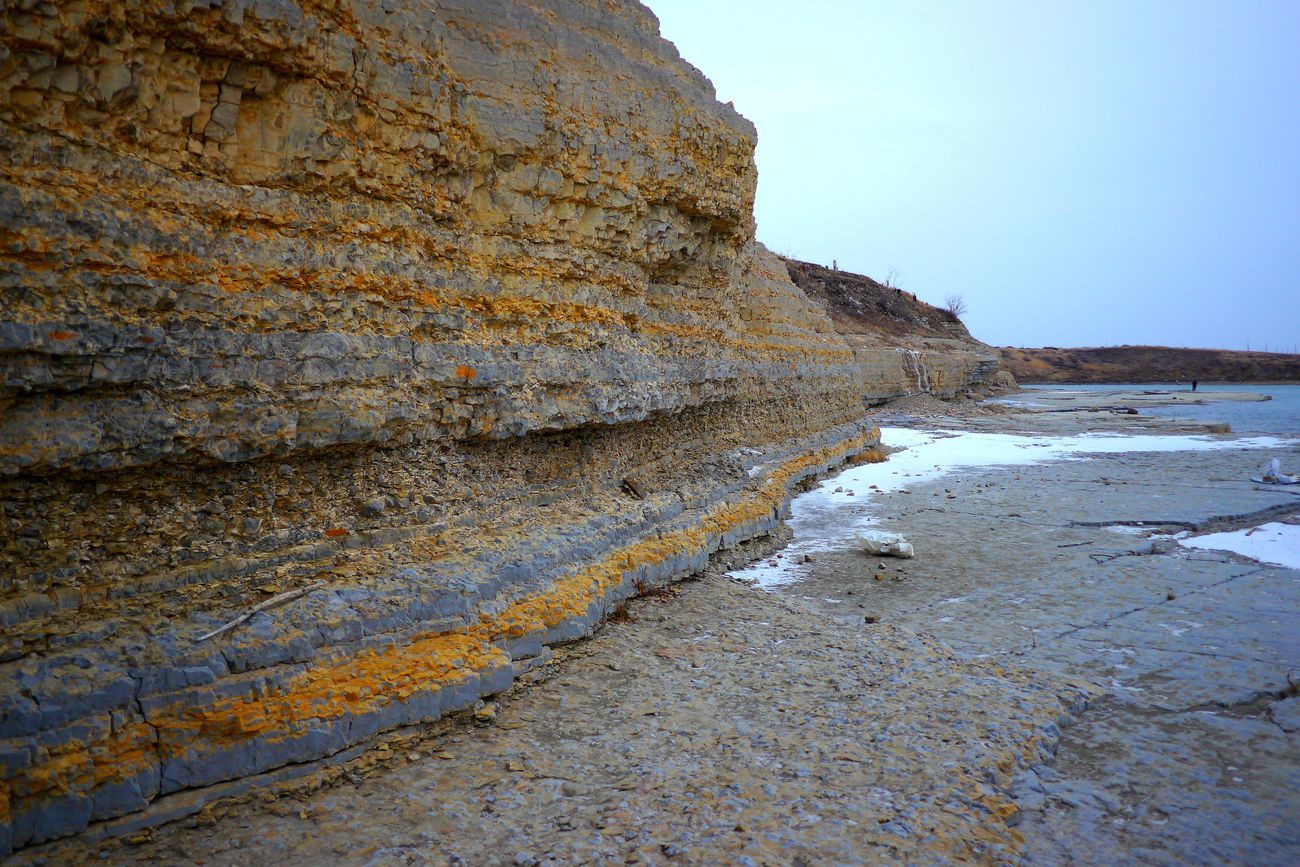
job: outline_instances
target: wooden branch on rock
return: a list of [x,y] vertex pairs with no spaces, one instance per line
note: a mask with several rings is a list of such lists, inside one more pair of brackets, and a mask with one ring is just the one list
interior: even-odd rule
[[209,639],[230,630],[251,618],[255,614],[305,595],[325,585],[326,581],[317,581],[307,586],[279,594],[254,606],[243,614],[218,628],[197,638],[196,643]]

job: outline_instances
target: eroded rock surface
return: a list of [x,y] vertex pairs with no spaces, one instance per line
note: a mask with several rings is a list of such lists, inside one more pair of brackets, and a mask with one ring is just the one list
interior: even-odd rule
[[[1090,707],[1064,727],[1054,757],[1017,772],[1009,791],[1022,811],[1020,856],[1031,864],[1287,864],[1300,858],[1300,742],[1296,722],[1295,673],[1300,666],[1300,572],[1221,552],[1183,547],[1164,534],[1298,519],[1296,497],[1248,481],[1266,452],[1290,462],[1300,457],[1300,445],[1290,439],[1271,448],[1096,454],[1080,459],[955,473],[877,495],[862,481],[843,508],[868,511],[883,528],[904,530],[917,550],[916,560],[871,562],[856,550],[826,552],[803,569],[805,578],[782,589],[806,598],[825,615],[843,617],[855,611],[931,636],[967,660],[1000,660],[1042,682],[1080,679],[1095,686]],[[1060,413],[1003,420],[1002,431],[1061,417]],[[886,462],[878,479],[893,472]]]
[[[81,1],[7,4],[0,29],[0,480],[4,530],[0,584],[0,854],[136,813],[116,830],[166,814],[165,796],[325,757],[403,723],[429,719],[501,689],[551,642],[586,634],[623,597],[698,569],[711,551],[774,528],[793,484],[876,443],[862,416],[864,401],[934,388],[926,370],[948,356],[919,354],[904,336],[849,336],[790,280],[785,264],[753,241],[754,131],[658,33],[655,18],[638,3],[565,0],[535,3],[290,0]],[[987,374],[988,349],[968,341],[944,368],[942,390],[958,392]],[[201,637],[260,604],[298,593],[215,638]]]
[[960,660],[946,647],[905,630],[818,617],[801,605],[711,576],[681,585],[672,600],[650,598],[629,603],[627,617],[527,677],[550,677],[550,683],[505,697],[492,727],[457,726],[429,740],[393,744],[387,769],[342,775],[337,784],[273,804],[238,805],[211,828],[175,823],[139,846],[98,848],[108,862],[307,865],[327,862],[513,864],[739,864],[1014,863],[1020,848],[1015,804],[1004,794],[1017,770],[1045,760],[1059,736],[1059,725],[1083,702],[1083,690],[990,662]]

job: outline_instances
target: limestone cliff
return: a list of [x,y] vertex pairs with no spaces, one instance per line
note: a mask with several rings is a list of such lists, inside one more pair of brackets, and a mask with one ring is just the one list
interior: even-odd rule
[[834,327],[868,372],[864,397],[868,404],[911,393],[929,393],[945,399],[1016,387],[1015,379],[1000,367],[999,351],[975,340],[956,314],[932,306],[895,287],[883,284],[869,277],[796,260],[785,260],[790,280],[829,315]]
[[[933,384],[944,348],[919,359],[885,340],[844,334],[753,238],[754,131],[658,33],[654,16],[632,0],[73,0],[4,5],[0,30],[0,547],[0,853],[96,827],[113,834],[198,808],[204,801],[364,743],[378,732],[471,705],[547,654],[544,645],[584,635],[623,597],[698,569],[713,551],[774,528],[796,483],[874,445],[879,435],[862,422],[863,403]],[[944,375],[941,391],[964,390],[976,365],[962,361]],[[267,602],[276,604],[216,636],[208,633]]]

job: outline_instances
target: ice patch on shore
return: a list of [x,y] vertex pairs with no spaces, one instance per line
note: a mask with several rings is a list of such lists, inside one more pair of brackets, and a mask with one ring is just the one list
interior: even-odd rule
[[930,482],[956,470],[997,466],[1024,466],[1060,460],[1077,460],[1088,454],[1107,453],[1199,451],[1280,448],[1297,440],[1267,436],[1225,439],[1193,435],[1141,435],[1085,434],[1065,437],[882,428],[882,445],[906,450],[891,454],[887,462],[854,466],[794,499],[788,521],[794,536],[780,558],[770,557],[730,573],[732,577],[769,590],[801,579],[806,571],[805,556],[853,548],[860,532],[878,523],[868,508],[873,495],[908,490],[911,486]]
[[1190,531],[1180,531],[1176,533],[1169,533],[1157,532],[1167,525],[1153,524],[1144,525],[1140,524],[1134,525],[1112,525],[1101,528],[1108,531],[1124,535],[1140,536],[1151,539],[1182,539],[1189,535]]
[[1202,628],[1204,624],[1186,620],[1177,620],[1172,623],[1157,622],[1155,625],[1167,631],[1175,637],[1181,636],[1190,630]]
[[1136,526],[1128,525],[1111,525],[1102,528],[1110,532],[1126,535],[1145,536],[1155,527]]
[[1300,526],[1271,522],[1252,529],[1210,534],[1180,540],[1181,545],[1192,548],[1234,552],[1251,558],[1263,563],[1282,566],[1293,569],[1300,569]]

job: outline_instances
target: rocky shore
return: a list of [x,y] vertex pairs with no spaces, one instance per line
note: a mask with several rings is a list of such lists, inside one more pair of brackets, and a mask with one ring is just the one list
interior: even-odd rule
[[[1283,863],[1297,856],[1298,701],[1287,677],[1299,666],[1300,574],[1231,555],[1185,548],[1152,534],[1297,519],[1298,498],[1242,481],[1267,453],[1300,459],[1295,442],[1261,451],[1219,436],[1216,450],[1118,452],[947,475],[874,496],[867,478],[885,478],[902,460],[861,468],[825,484],[856,489],[855,506],[916,543],[915,560],[878,560],[851,549],[820,553],[800,565],[800,580],[767,593],[739,582],[741,560],[784,557],[781,532],[728,553],[694,579],[627,604],[594,638],[562,647],[496,700],[437,726],[400,730],[378,749],[291,785],[213,805],[197,817],[130,838],[45,851],[38,857],[78,857],[114,863],[303,864],[343,859],[358,863],[791,863],[951,862]],[[1023,435],[1045,420],[1064,435],[1064,414],[1026,415],[985,408],[968,411],[916,400],[883,413],[884,422]],[[1072,433],[1132,425],[1131,418],[1090,415],[1073,422]]]
[[[1264,402],[1271,399],[1269,395],[1261,393],[1228,391],[1194,392],[1189,388],[1174,390],[1157,388],[1136,390],[1131,388],[1102,391],[1081,391],[1061,388],[1057,389],[1037,389],[1029,393],[1023,393],[1007,400],[1011,405],[1022,407],[1046,407],[1055,412],[1097,411],[1124,414],[1139,414],[1143,408],[1156,407],[1202,406],[1212,403]],[[1215,431],[1226,433],[1228,428]]]
[[[826,472],[883,466],[878,426],[957,412],[934,398],[965,400],[1013,386],[995,350],[972,337],[958,318],[868,278],[778,257],[755,240],[756,129],[660,36],[654,13],[635,0],[490,3],[336,0],[90,0],[0,7],[0,728],[0,856],[21,861],[312,862],[684,860],[753,862],[1015,860],[1034,848],[1016,829],[1032,806],[1016,800],[1061,740],[1061,724],[1107,690],[1082,663],[1043,668],[1034,656],[950,635],[945,645],[888,604],[871,562],[814,561],[799,588],[829,581],[826,597],[760,593],[724,577],[724,565],[781,541],[789,498]],[[1058,541],[1022,539],[1027,555],[945,560],[922,543],[933,577],[1012,585]],[[958,428],[1076,432],[1100,413],[1055,413],[1017,422],[1000,408],[968,408]],[[1027,486],[1005,485],[1006,518],[1054,503],[1043,525],[1070,527],[1072,500],[1026,470]],[[1150,496],[1187,467],[1147,467],[1153,483],[1119,490]],[[967,532],[967,547],[1001,538],[995,524]],[[944,513],[941,526],[962,541],[964,516]],[[1091,601],[1101,613],[1132,602],[1122,594]],[[1161,429],[1136,415],[1108,424]]]

